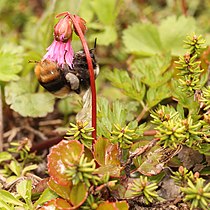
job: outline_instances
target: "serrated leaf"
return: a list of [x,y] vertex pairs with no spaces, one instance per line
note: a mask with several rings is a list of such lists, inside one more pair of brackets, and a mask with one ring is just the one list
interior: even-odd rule
[[196,100],[195,102],[194,96],[187,96],[185,92],[182,92],[179,86],[179,82],[175,79],[172,79],[171,85],[171,89],[173,97],[173,98],[177,99],[177,100],[181,106],[182,105],[184,108],[188,108],[189,109],[191,113],[196,113],[197,115],[197,113],[200,108],[199,106],[200,106],[198,102]]
[[46,92],[47,93],[33,93],[31,89],[31,83],[25,78],[21,78],[23,79],[16,81],[18,82],[12,82],[5,86],[5,95],[6,103],[14,110],[20,114],[25,117],[27,116],[34,117],[41,117],[45,116],[48,112],[52,112],[54,107],[54,97],[53,95]]
[[89,1],[83,1],[81,5],[80,3],[79,10],[79,14],[78,12],[79,16],[81,16],[85,21],[86,19],[86,22],[89,29],[89,22],[90,24],[94,16],[94,12],[91,8],[91,2]]
[[97,36],[97,44],[107,46],[112,43],[116,41],[117,37],[117,32],[115,27],[111,25],[106,25],[108,26],[103,26],[103,30],[100,30],[102,31],[96,33],[92,33],[90,36],[90,40],[94,40]]
[[0,80],[6,82],[19,79],[18,73],[22,70],[23,54],[23,47],[7,43],[2,46],[0,50],[0,70],[1,68],[0,75]]
[[123,90],[124,94],[140,102],[141,102],[145,94],[146,89],[144,84],[142,83],[138,77],[134,76],[131,78],[126,71],[121,70],[117,69],[114,69],[113,73],[111,70],[107,75],[107,79],[110,80],[113,85]]
[[65,186],[69,185],[69,180],[65,172],[65,171],[68,166],[68,165],[73,164],[79,159],[84,151],[84,145],[80,144],[79,141],[74,140],[68,141],[62,140],[60,143],[53,147],[52,148],[50,153],[48,156],[48,170],[50,175],[56,183],[61,184],[59,185]]
[[151,108],[156,105],[164,99],[171,97],[171,92],[169,87],[170,86],[166,84],[157,88],[149,88],[149,90],[147,92],[147,96],[146,100],[149,108]]
[[165,50],[169,51],[170,50],[172,55],[177,56],[184,54],[185,50],[183,48],[183,40],[185,39],[186,35],[188,35],[196,30],[195,20],[191,17],[180,16],[180,17],[173,16],[169,16],[161,22],[160,26],[158,28],[159,33],[162,44]]
[[135,77],[136,77],[140,80],[147,85],[151,87],[157,87],[161,86],[167,82],[172,76],[173,71],[167,71],[167,70],[171,64],[171,56],[169,53],[165,55],[157,55],[147,59],[139,59],[135,60],[133,64],[131,66],[131,70],[134,76]]
[[[108,25],[113,24],[117,16],[119,9],[116,4],[117,1],[115,0],[108,0],[104,1],[92,0],[91,3],[91,5],[97,16],[100,21],[101,22],[105,25]],[[102,8],[104,9],[101,9]]]
[[48,201],[58,197],[53,191],[48,188],[46,188],[41,195],[38,200],[34,203],[34,207],[35,207],[44,203]]
[[162,52],[162,45],[159,34],[158,29],[155,25],[151,24],[147,24],[135,23],[134,24],[128,27],[128,29],[124,30],[123,33],[123,42],[126,48],[126,52],[145,56],[150,56]]
[[0,190],[0,200],[1,200],[7,203],[15,205],[22,206],[25,204],[23,203],[13,196],[12,194],[5,190]]

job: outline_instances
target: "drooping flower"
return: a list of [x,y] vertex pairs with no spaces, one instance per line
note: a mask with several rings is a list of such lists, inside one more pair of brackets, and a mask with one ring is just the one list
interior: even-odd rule
[[60,66],[63,66],[66,62],[71,68],[72,66],[72,65],[74,53],[73,49],[71,45],[72,35],[72,24],[70,19],[69,16],[66,15],[64,18],[60,19],[58,23],[55,25],[54,30],[54,40],[52,44],[47,48],[47,53],[44,55],[43,60],[47,59],[48,60],[55,62]]

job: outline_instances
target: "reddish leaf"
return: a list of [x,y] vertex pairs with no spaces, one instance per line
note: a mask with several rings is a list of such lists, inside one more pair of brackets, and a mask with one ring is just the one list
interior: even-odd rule
[[121,202],[116,202],[115,204],[118,209],[121,210],[128,210],[129,208],[129,206],[127,202],[125,201],[119,201]]
[[58,195],[67,200],[70,200],[70,195],[71,189],[72,185],[71,187],[71,182],[67,183],[69,184],[65,186],[60,185],[55,182],[54,182],[52,178],[50,178],[49,182],[48,180],[48,185],[50,189],[57,193]]
[[120,166],[112,165],[105,165],[103,166],[102,166],[98,168],[97,169],[96,173],[99,174],[103,174],[101,175],[107,174],[108,171],[109,173],[109,175],[113,177],[120,177],[121,168]]
[[108,139],[102,137],[98,139],[94,147],[94,155],[97,162],[101,165],[115,165],[119,166],[120,164],[119,156],[118,151],[119,151],[117,146],[116,144],[112,144]]
[[116,206],[114,202],[105,202],[101,203],[98,207],[97,210],[119,210]]
[[62,210],[66,210],[75,209],[73,208],[72,208],[71,204],[66,201],[66,200],[59,198],[58,197],[55,201],[55,204],[58,209]]
[[88,194],[88,190],[85,184],[86,183],[81,183],[80,181],[80,183],[72,187],[70,195],[70,200],[72,205],[73,204],[74,207],[78,207],[83,204],[86,199]]
[[69,184],[69,181],[65,173],[66,168],[70,165],[75,163],[75,160],[78,160],[82,154],[84,150],[84,146],[82,144],[75,140],[70,141],[62,140],[60,143],[53,147],[52,148],[50,153],[48,156],[48,170],[50,175],[56,183],[57,183],[64,186]]
[[39,210],[57,210],[56,206],[55,208],[55,203],[56,199],[52,199],[54,200],[51,200],[45,203],[43,207],[39,208]]

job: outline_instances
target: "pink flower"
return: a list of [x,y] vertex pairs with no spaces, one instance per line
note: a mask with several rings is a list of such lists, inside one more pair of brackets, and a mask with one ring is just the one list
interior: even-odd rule
[[43,60],[47,59],[48,60],[55,62],[60,66],[64,66],[62,65],[66,63],[72,68],[72,64],[73,60],[74,52],[71,45],[72,33],[72,24],[69,18],[69,16],[65,16],[64,18],[59,20],[59,22],[55,25],[54,30],[54,40],[53,42],[47,49],[48,52],[44,55]]
[[43,58],[44,60],[47,59],[51,61],[56,62],[59,66],[63,66],[64,63],[66,63],[71,67],[72,67],[73,57],[74,56],[74,52],[72,48],[70,40],[66,41],[68,42],[63,42],[54,40],[53,42],[47,49],[48,52],[45,54]]

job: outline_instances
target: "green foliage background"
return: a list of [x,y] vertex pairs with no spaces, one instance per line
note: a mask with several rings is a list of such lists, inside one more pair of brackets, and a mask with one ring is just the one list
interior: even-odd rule
[[[79,15],[86,20],[88,29],[87,38],[90,48],[93,46],[95,38],[97,38],[97,55],[101,70],[100,76],[97,80],[98,95],[105,97],[112,101],[118,99],[126,102],[133,102],[134,108],[139,113],[142,109],[149,110],[163,100],[172,96],[176,86],[174,82],[171,83],[171,79],[176,73],[172,64],[173,60],[176,60],[178,56],[184,53],[183,44],[183,40],[186,35],[194,32],[198,32],[206,35],[207,45],[210,41],[209,35],[210,27],[207,23],[209,19],[209,13],[207,12],[210,7],[209,1],[196,0],[192,2],[186,1],[188,6],[187,17],[183,15],[182,6],[179,1],[168,0],[150,1],[103,0],[79,1],[76,0],[64,1],[13,0],[8,2],[4,0],[0,2],[0,21],[1,27],[0,32],[1,36],[0,43],[0,83],[4,93],[6,103],[23,116],[41,117],[53,111],[55,98],[53,96],[45,92],[38,84],[33,72],[34,64],[28,62],[29,60],[36,61],[41,59],[53,39],[53,26],[56,22],[55,15],[61,12],[66,11]],[[73,94],[72,96],[67,99],[60,101],[59,109],[61,113],[68,114],[74,113],[74,110],[78,110],[78,104],[72,103],[79,98]],[[81,49],[81,45],[79,39],[75,36],[72,43],[75,51]],[[72,104],[72,109],[65,110],[66,101]],[[110,81],[117,89],[112,86],[108,81]],[[43,109],[44,104],[48,105]]]

